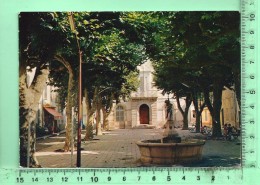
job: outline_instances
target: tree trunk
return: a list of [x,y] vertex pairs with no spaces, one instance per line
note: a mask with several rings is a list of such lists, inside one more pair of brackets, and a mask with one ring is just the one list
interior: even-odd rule
[[99,95],[97,95],[96,114],[96,135],[102,135],[101,122],[101,115],[100,113],[102,105],[101,100]]
[[111,106],[111,109],[108,113],[105,108],[102,108],[103,116],[103,129],[107,131],[109,131],[109,123],[108,118],[112,111],[111,112],[112,108]]
[[189,108],[192,102],[192,100],[190,96],[188,96],[190,95],[186,96],[185,103],[185,109],[183,110],[180,104],[179,98],[180,100],[180,98],[178,94],[176,94],[177,105],[179,110],[181,113],[183,117],[183,128],[181,129],[186,130],[188,130],[188,118]]
[[72,135],[72,110],[73,104],[72,93],[73,91],[75,86],[74,75],[73,71],[69,62],[65,60],[62,56],[57,55],[53,58],[64,65],[68,71],[69,76],[68,85],[67,103],[66,106],[66,118],[67,116],[66,125],[66,134],[65,143],[63,148],[65,152],[70,151],[71,149],[71,145],[74,144],[74,140],[73,138],[73,143],[71,143]]
[[107,131],[109,130],[109,122],[107,118],[108,118],[109,114],[110,113],[107,113],[105,108],[103,106],[102,109],[101,108],[103,115],[103,129]]
[[[182,130],[188,130],[188,122],[189,124],[188,119],[188,112],[185,111],[183,119],[183,126]],[[186,111],[186,108],[185,109]]]
[[195,110],[196,116],[196,124],[195,122],[196,128],[196,132],[199,133],[201,128],[201,114],[205,106],[205,101],[202,105],[198,105],[198,99],[196,91],[195,93],[194,91],[192,97]]
[[74,144],[74,140],[73,138],[73,143],[71,143],[72,137],[72,123],[73,125],[72,118],[72,93],[75,83],[73,78],[73,73],[69,73],[68,88],[67,100],[66,109],[66,119],[67,117],[66,124],[66,134],[65,143],[63,148],[65,152],[69,151],[71,150],[71,146]]
[[[36,137],[34,129],[35,128],[35,124],[34,120],[36,119],[36,114],[38,110],[38,104],[46,83],[48,77],[49,71],[48,69],[38,69],[37,67],[34,79],[30,87],[27,86],[27,81],[26,77],[27,75],[25,69],[22,73],[20,70],[19,85],[19,111],[20,133],[20,165],[26,168],[27,164],[28,139],[30,143],[29,152],[29,167],[38,167],[40,166],[35,156],[35,149]],[[30,133],[30,137],[28,138],[28,130],[29,126],[32,128]]]
[[94,112],[93,114],[89,115],[89,113],[86,119],[86,133],[84,139],[85,141],[92,140],[94,138],[93,129],[94,131],[93,124],[93,120],[92,122]]
[[205,88],[204,93],[205,102],[210,112],[212,119],[214,116],[214,112],[212,104],[210,100],[209,90],[207,88],[206,90]]
[[[88,92],[87,88],[84,88],[84,94],[86,106],[86,112],[87,116],[86,121],[86,133],[84,139],[85,140],[92,140],[94,136],[93,135],[93,122],[91,122],[92,117],[93,119],[93,115],[95,112],[95,107],[93,104],[91,107],[91,104],[89,100]],[[94,97],[96,93],[97,95],[97,89],[95,89],[95,90]]]
[[213,103],[213,116],[214,114],[212,121],[212,137],[220,137],[222,136],[221,127],[220,118],[220,114],[222,103],[222,94],[223,86],[220,80],[215,80],[213,86],[213,98],[214,96]]
[[103,117],[103,129],[107,131],[109,130],[109,122],[107,118],[108,118],[112,111],[113,104],[113,100],[114,96],[113,93],[109,96],[108,103],[108,104],[102,107]]

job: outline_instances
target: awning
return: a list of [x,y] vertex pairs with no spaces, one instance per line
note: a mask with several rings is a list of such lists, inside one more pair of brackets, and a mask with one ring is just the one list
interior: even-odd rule
[[61,113],[57,112],[56,110],[52,108],[44,107],[45,110],[54,116],[54,120],[55,118],[57,120],[62,118],[62,117]]

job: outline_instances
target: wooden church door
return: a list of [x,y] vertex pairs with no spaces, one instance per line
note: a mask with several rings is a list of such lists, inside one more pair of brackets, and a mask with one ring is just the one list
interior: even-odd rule
[[140,124],[149,124],[149,107],[147,105],[143,104],[144,105],[141,105],[139,110],[140,120]]

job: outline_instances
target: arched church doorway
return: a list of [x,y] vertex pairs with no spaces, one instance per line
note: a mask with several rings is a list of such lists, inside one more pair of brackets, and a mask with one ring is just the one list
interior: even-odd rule
[[148,105],[144,104],[142,104],[139,109],[140,123],[141,124],[149,124],[149,109]]

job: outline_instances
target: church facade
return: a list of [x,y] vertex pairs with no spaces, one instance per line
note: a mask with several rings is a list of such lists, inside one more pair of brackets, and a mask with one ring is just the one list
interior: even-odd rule
[[[172,94],[167,95],[163,95],[161,90],[158,90],[153,81],[153,74],[154,70],[151,61],[148,61],[138,67],[139,73],[139,79],[140,83],[139,87],[136,92],[132,92],[130,100],[126,102],[122,102],[113,106],[113,110],[109,117],[110,129],[114,129],[121,128],[119,129],[130,128],[159,128],[163,126],[166,122],[166,112],[165,101],[169,99],[169,100],[173,105],[173,118],[174,122],[177,127],[182,127],[183,122],[183,118],[177,106],[176,98],[174,100]],[[240,112],[235,93],[232,90],[225,88],[222,93],[222,101],[221,118],[220,118],[222,127],[226,123],[230,123],[232,126],[239,127]],[[201,126],[205,126],[212,127],[212,118],[209,111],[207,107],[205,107],[201,115]],[[196,120],[195,113],[194,105],[191,104],[188,115],[188,120],[189,126],[195,125]],[[180,99],[181,108],[185,109],[185,103],[184,99]]]
[[[121,128],[136,128],[140,127],[149,128],[149,127],[154,128],[162,127],[166,122],[166,118],[165,101],[169,99],[173,106],[173,118],[176,125],[181,127],[183,118],[177,107],[176,100],[172,98],[173,96],[172,94],[166,95],[162,95],[162,91],[158,90],[154,84],[153,79],[153,74],[154,70],[152,66],[151,61],[148,61],[138,67],[139,73],[139,79],[140,83],[139,87],[137,91],[132,93],[130,99],[126,102],[122,102],[114,106],[111,114],[109,118],[110,125],[110,129]],[[192,105],[189,112],[189,122],[195,122],[195,118],[191,115],[193,107]],[[180,101],[182,106],[185,106],[182,98]]]

